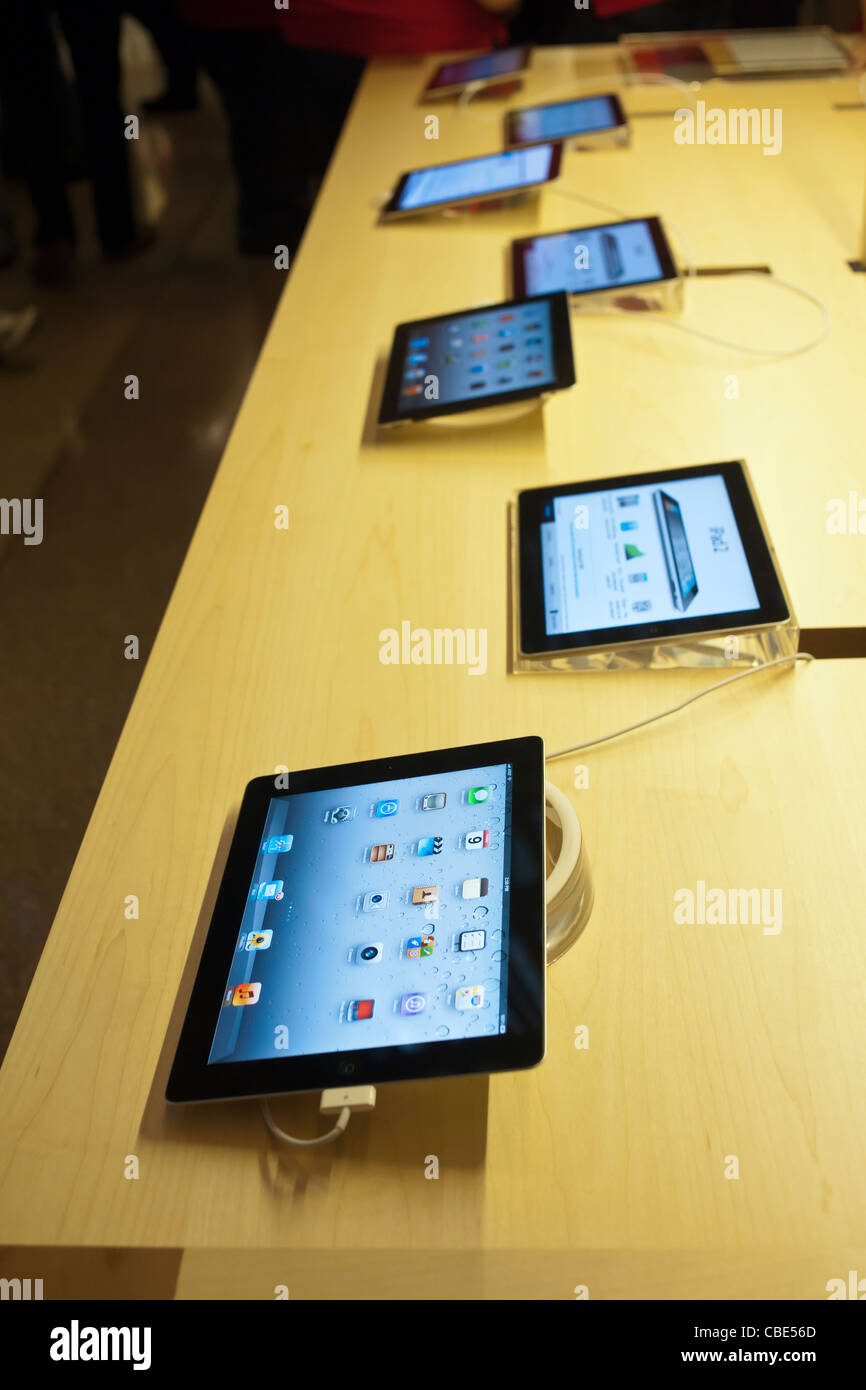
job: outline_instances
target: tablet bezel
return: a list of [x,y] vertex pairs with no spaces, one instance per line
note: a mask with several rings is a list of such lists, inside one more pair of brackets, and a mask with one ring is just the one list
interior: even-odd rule
[[[276,789],[274,776],[256,777],[246,788],[166,1089],[167,1102],[180,1104],[319,1090],[332,1087],[522,1069],[536,1065],[545,1055],[545,839],[544,748],[540,737],[527,736],[290,773],[287,790]],[[512,764],[512,815],[506,1033],[472,1038],[239,1062],[208,1063],[227,978],[271,800],[276,797],[436,773],[468,770],[493,763]]]
[[[628,119],[619,95],[614,92],[604,92],[580,97],[574,97],[559,101],[534,104],[512,109],[505,113],[504,124],[504,141],[506,149],[523,149],[553,141],[565,142],[602,134],[609,131],[618,130],[628,125]],[[537,139],[519,140],[514,137],[514,128],[518,118],[527,112],[540,111],[596,100],[601,97],[612,103],[617,118],[611,123],[555,136],[543,136]]]
[[439,73],[450,67],[454,67],[463,64],[467,65],[491,58],[504,50],[492,49],[469,58],[448,61],[438,66],[422,92],[419,101],[432,100],[437,98],[461,93],[471,86],[480,88],[507,81],[528,70],[531,53],[531,44],[507,45],[508,50],[518,54],[518,65],[512,69],[483,78],[468,78],[460,82],[441,85],[435,85],[435,80]]
[[647,224],[657,256],[663,272],[661,276],[647,280],[620,282],[598,287],[564,291],[570,299],[579,299],[587,295],[596,294],[608,295],[635,290],[643,286],[659,285],[680,278],[660,215],[623,218],[616,221],[588,225],[514,239],[511,244],[511,283],[515,295],[526,295],[526,258],[528,248],[536,242],[565,235],[574,236],[639,222]]
[[[537,398],[546,394],[573,386],[576,380],[571,333],[571,324],[567,292],[557,291],[536,296],[512,298],[493,305],[472,306],[399,324],[395,328],[382,395],[378,420],[380,426],[401,423],[419,423],[432,418],[488,408]],[[432,401],[409,411],[400,411],[398,407],[407,340],[422,327],[442,322],[460,316],[478,313],[492,314],[542,301],[549,301],[552,350],[555,376],[552,381],[458,401]]]
[[555,180],[559,175],[562,157],[562,141],[538,141],[536,147],[551,146],[551,156],[547,174],[541,179],[486,193],[480,192],[429,203],[408,209],[400,207],[400,198],[409,178],[415,174],[457,166],[486,158],[494,159],[518,151],[498,150],[409,170],[400,175],[387,202],[380,210],[380,221],[400,220],[452,208],[467,207],[483,202],[499,201],[515,197],[530,190],[540,188]]
[[[790,619],[790,608],[744,462],[729,461],[565,483],[521,492],[517,497],[518,553],[518,647],[521,656],[538,657],[577,652],[601,651],[628,646],[643,646],[676,638],[748,632],[785,623]],[[758,609],[731,612],[551,635],[546,634],[541,574],[540,524],[544,505],[555,497],[629,488],[653,483],[663,488],[683,479],[719,474],[723,477],[759,602]]]

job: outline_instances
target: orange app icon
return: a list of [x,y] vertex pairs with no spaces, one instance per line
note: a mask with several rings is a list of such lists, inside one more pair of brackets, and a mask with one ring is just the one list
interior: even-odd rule
[[261,987],[261,983],[244,983],[235,987],[232,1002],[233,1006],[239,1006],[252,1004],[258,1001],[260,995]]
[[438,900],[438,885],[422,886],[413,888],[412,900],[413,904],[417,905],[430,903]]

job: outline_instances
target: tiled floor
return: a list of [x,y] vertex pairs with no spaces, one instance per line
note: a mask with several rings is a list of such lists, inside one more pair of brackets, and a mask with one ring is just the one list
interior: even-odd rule
[[[44,499],[43,544],[25,547],[20,537],[0,537],[0,1054],[5,1051],[120,731],[284,280],[270,260],[243,259],[234,250],[233,187],[222,117],[214,92],[203,83],[203,109],[190,115],[143,119],[136,155],[143,208],[159,227],[159,246],[138,261],[105,267],[86,233],[79,279],[68,291],[33,290],[24,259],[0,274],[0,306],[39,305],[42,321],[25,354],[27,370],[0,373],[0,496]],[[158,66],[141,31],[130,24],[124,39],[128,111],[161,86]],[[124,378],[133,372],[141,381],[138,401],[124,399]],[[76,205],[85,230],[89,215],[87,189],[75,188]],[[26,231],[27,211],[19,190],[11,189],[21,231]],[[124,659],[124,638],[139,637],[140,660]]]

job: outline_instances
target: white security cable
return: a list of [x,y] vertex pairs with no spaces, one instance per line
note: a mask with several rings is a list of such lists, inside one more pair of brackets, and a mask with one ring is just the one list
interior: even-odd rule
[[[818,333],[808,340],[791,348],[764,348],[733,342],[667,316],[617,308],[593,310],[593,316],[606,316],[629,317],[654,326],[663,325],[699,338],[732,351],[744,352],[769,359],[782,359],[800,355],[819,345],[828,335],[832,323],[828,307],[819,297],[803,287],[775,275],[748,271],[732,271],[729,278],[751,278],[776,285],[806,300],[816,307],[822,316],[822,326]],[[551,191],[612,213],[625,220],[632,220],[634,215],[553,183]],[[679,240],[686,262],[686,276],[693,279],[697,273],[694,255],[688,238],[682,229],[665,215],[663,219]]]
[[310,1139],[300,1139],[289,1135],[276,1124],[272,1117],[267,1099],[262,1097],[259,1103],[267,1126],[272,1135],[281,1142],[296,1147],[311,1147],[323,1145],[334,1141],[343,1134],[348,1124],[352,1112],[349,1106],[344,1107],[341,1111],[333,1129],[323,1135]]
[[706,687],[700,691],[677,704],[639,721],[594,739],[559,750],[546,756],[546,762],[605,743],[665,718],[680,711],[706,695],[725,686],[773,667],[802,662],[810,663],[815,659],[810,653],[796,653],[754,666]]

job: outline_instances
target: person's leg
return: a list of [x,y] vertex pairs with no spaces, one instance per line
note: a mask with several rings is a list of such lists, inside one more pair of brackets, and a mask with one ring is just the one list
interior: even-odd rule
[[25,181],[37,220],[35,243],[38,248],[65,246],[70,260],[76,233],[66,191],[65,147],[62,135],[67,114],[64,82],[49,6],[39,0],[4,0],[0,5],[0,92],[9,141]]
[[240,249],[249,254],[273,254],[275,246],[286,245],[292,253],[299,242],[304,224],[303,192],[304,142],[311,136],[302,119],[299,93],[293,81],[285,45],[278,30],[213,30],[196,30],[195,39],[200,60],[218,89],[228,118],[232,159],[238,186],[238,233]]
[[197,66],[190,33],[179,17],[174,0],[125,0],[124,8],[150,32],[166,70],[166,89],[160,97],[144,102],[145,110],[164,112],[195,109],[197,105]]
[[99,236],[107,255],[120,254],[135,246],[136,238],[129,164],[129,146],[125,137],[124,116],[120,103],[119,10],[112,0],[89,0],[85,5],[76,0],[55,0],[56,10],[70,50],[75,71],[90,173],[93,185]]

